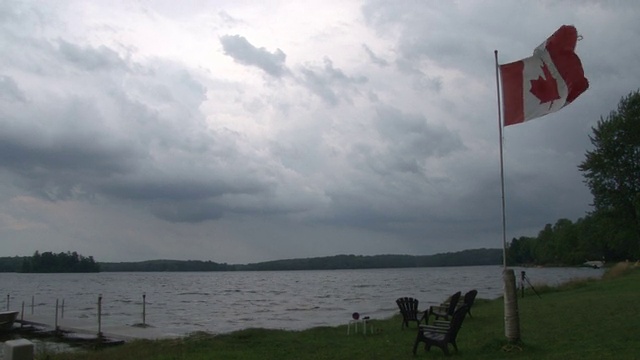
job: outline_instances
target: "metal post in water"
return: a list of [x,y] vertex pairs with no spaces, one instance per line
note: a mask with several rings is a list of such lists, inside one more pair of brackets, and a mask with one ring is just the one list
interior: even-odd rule
[[10,294],[7,294],[6,309],[8,312],[10,309]]
[[31,308],[31,313],[33,316],[34,312],[34,295],[32,295]]
[[525,292],[525,271],[521,271],[521,284],[520,282],[521,290],[521,297],[524,298]]
[[24,314],[24,308],[25,304],[23,300],[22,302],[21,311],[21,326],[20,324],[21,328],[23,326]]
[[142,317],[142,321],[143,327],[146,327],[146,293],[143,293],[143,306]]
[[58,313],[59,303],[58,299],[56,299],[55,312],[55,330],[57,331],[59,330],[58,325]]
[[101,327],[101,316],[102,298],[102,294],[99,294],[98,301],[98,337],[100,337],[102,336]]
[[63,297],[61,308],[61,317],[63,320],[64,316],[65,300]]

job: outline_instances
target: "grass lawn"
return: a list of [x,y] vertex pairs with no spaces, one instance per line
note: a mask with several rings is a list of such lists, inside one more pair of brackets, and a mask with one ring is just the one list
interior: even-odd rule
[[[528,290],[523,298],[518,299],[522,342],[514,345],[507,344],[504,332],[503,300],[477,300],[472,310],[473,318],[467,317],[458,336],[459,352],[452,352],[451,358],[490,359],[640,359],[640,312],[636,303],[640,296],[640,269],[623,269],[621,265],[611,269],[602,280],[575,281],[555,288],[533,283],[540,297]],[[200,360],[220,359],[224,360],[307,359],[311,360],[332,359],[373,359],[388,360],[446,358],[438,347],[427,353],[421,345],[415,357],[411,352],[417,329],[413,328],[401,330],[401,319],[398,315],[392,318],[374,321],[375,331],[373,335],[352,334],[347,336],[347,326],[315,328],[303,331],[290,331],[251,329],[220,335],[196,334],[178,340],[134,341],[121,346],[95,351],[55,354],[39,354],[38,359],[142,360],[146,359],[173,360],[181,359]]]

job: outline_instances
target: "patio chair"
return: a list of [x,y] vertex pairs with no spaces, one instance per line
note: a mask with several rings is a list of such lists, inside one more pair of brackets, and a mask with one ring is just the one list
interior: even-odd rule
[[459,291],[449,297],[449,299],[440,305],[436,306],[431,306],[429,310],[429,316],[434,315],[436,320],[443,318],[448,321],[455,311],[458,306],[459,301],[461,296],[461,292]]
[[462,325],[462,323],[468,311],[467,305],[463,305],[455,311],[449,323],[445,326],[441,325],[437,326],[427,325],[420,325],[418,331],[416,339],[413,348],[413,354],[416,355],[419,342],[425,342],[425,350],[429,351],[432,346],[436,346],[442,349],[445,355],[448,356],[449,354],[448,344],[451,344],[457,353],[458,350],[456,339],[457,335]]
[[472,289],[474,290],[471,290],[466,293],[465,294],[463,298],[463,304],[467,306],[467,312],[471,318],[472,317],[473,317],[470,310],[471,310],[472,305],[473,305],[478,292],[476,289]]
[[408,297],[402,297],[395,300],[400,310],[400,312],[403,318],[402,321],[401,328],[409,327],[409,321],[415,321],[419,326],[422,320],[425,319],[426,311],[421,313],[418,309],[419,300],[414,298]]

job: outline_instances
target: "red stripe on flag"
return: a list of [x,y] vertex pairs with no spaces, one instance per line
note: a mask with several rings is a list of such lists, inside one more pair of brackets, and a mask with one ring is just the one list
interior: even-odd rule
[[524,90],[523,81],[524,61],[517,61],[508,64],[500,65],[500,71],[502,87],[503,107],[503,118],[504,126],[521,123],[524,121]]
[[578,35],[577,30],[574,26],[570,25],[562,25],[559,29],[554,32],[545,42],[545,48],[550,52],[574,52],[577,43]]
[[546,48],[554,64],[567,86],[568,90],[568,94],[565,102],[565,106],[573,101],[581,94],[588,89],[589,85],[588,81],[584,76],[584,72],[580,58],[574,53],[578,36],[576,28],[573,26],[563,25],[553,34],[546,40]]
[[568,90],[568,94],[565,102],[565,106],[572,102],[574,100],[581,94],[589,88],[589,81],[584,76],[584,71],[580,59],[575,53],[571,52],[572,53],[566,53],[558,54],[550,53],[551,58],[560,74],[567,86]]

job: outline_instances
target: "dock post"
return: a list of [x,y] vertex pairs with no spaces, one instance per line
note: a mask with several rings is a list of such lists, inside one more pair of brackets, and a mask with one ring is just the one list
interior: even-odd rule
[[21,312],[20,317],[21,317],[20,321],[21,319],[20,327],[23,327],[24,321],[23,323],[24,317],[24,309],[25,305],[24,301],[22,301]]
[[31,304],[31,315],[35,314],[34,313],[34,295],[32,295]]
[[55,331],[57,332],[59,330],[58,323],[58,307],[59,309],[58,303],[58,299],[56,299],[55,312]]
[[146,327],[146,293],[143,293],[143,306],[142,317],[142,321],[143,327]]
[[102,337],[101,326],[101,317],[102,299],[102,294],[99,294],[98,301],[98,332],[97,336],[100,338]]
[[7,294],[6,309],[8,312],[10,309],[10,294]]
[[64,314],[65,304],[65,300],[63,297],[62,301],[61,310],[61,319],[64,319]]
[[524,298],[525,294],[525,279],[526,275],[525,271],[521,271],[521,280],[520,284],[521,288],[521,297]]

